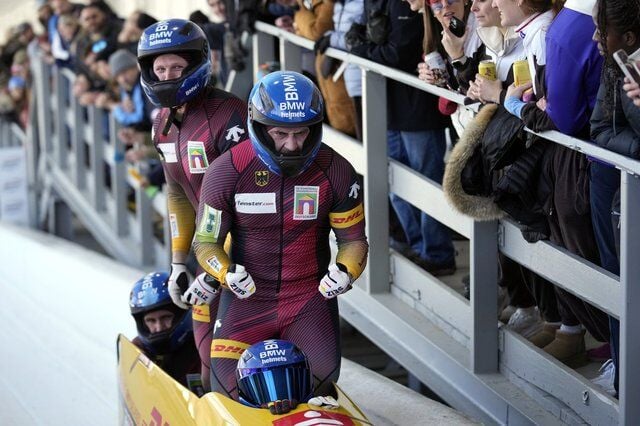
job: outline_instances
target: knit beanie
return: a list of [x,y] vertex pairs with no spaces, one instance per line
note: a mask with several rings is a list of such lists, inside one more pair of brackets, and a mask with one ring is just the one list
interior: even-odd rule
[[109,58],[108,62],[111,73],[114,78],[118,76],[121,72],[125,71],[130,68],[137,68],[137,59],[135,55],[128,50],[124,49],[120,49],[113,53]]

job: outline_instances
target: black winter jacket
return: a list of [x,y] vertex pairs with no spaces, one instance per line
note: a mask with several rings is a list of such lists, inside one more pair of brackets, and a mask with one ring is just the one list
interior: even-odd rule
[[[418,63],[421,62],[424,29],[422,15],[412,11],[406,1],[398,0],[384,0],[379,3],[380,10],[389,11],[389,32],[385,43],[378,45],[370,41],[352,48],[351,53],[384,65],[415,75]],[[387,126],[389,130],[410,131],[418,131],[440,129],[447,127],[450,123],[450,119],[442,115],[438,109],[438,98],[423,91],[389,79],[387,83]]]

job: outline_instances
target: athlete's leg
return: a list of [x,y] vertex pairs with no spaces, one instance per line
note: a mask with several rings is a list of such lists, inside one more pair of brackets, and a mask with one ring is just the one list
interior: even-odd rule
[[280,311],[293,313],[286,316],[281,315],[280,322],[281,331],[280,338],[291,341],[303,351],[308,358],[314,378],[316,395],[334,395],[333,384],[339,378],[341,355],[339,321],[337,298],[326,300],[319,292],[315,291],[310,299],[298,309],[293,310],[291,304],[286,301],[280,306]]
[[220,302],[217,319],[214,323],[214,330],[210,353],[211,367],[211,390],[237,400],[237,392],[235,372],[239,358],[244,350],[256,342],[270,338],[276,337],[276,299],[263,300],[251,298],[239,300],[231,291],[224,289],[219,296]]

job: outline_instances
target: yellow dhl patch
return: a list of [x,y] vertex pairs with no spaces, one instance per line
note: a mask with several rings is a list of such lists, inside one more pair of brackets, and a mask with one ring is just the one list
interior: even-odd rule
[[358,223],[364,219],[364,210],[361,202],[359,205],[349,211],[336,213],[330,213],[329,217],[330,219],[330,225],[334,228],[347,228],[354,225]]

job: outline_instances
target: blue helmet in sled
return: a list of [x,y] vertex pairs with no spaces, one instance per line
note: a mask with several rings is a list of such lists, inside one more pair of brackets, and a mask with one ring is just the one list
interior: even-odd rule
[[[175,305],[172,301],[168,291],[168,282],[169,274],[162,272],[154,272],[146,275],[136,282],[131,290],[129,304],[132,315],[135,319],[139,338],[145,349],[151,354],[164,354],[176,350],[185,343],[192,331],[192,322],[188,310],[184,310]],[[172,327],[167,330],[152,334],[144,322],[144,315],[158,310],[166,310],[172,312],[174,316]]]
[[294,402],[294,404],[307,402],[313,395],[313,379],[307,358],[303,352],[290,341],[273,339],[260,342],[251,346],[244,351],[238,362],[236,373],[237,382],[240,401],[247,405],[255,407],[266,407],[271,402],[279,400],[288,400]]
[[[272,172],[282,176],[295,176],[307,169],[317,154],[322,143],[322,124],[324,117],[324,104],[320,91],[310,79],[299,73],[291,71],[278,71],[266,75],[254,86],[249,96],[248,109],[248,130],[254,149],[261,160]],[[300,153],[284,155],[276,151],[274,141],[267,132],[267,126],[288,127],[309,127],[310,131]]]
[[[145,29],[138,43],[137,56],[141,72],[141,85],[148,98],[155,106],[160,107],[176,108],[197,97],[208,84],[212,74],[209,45],[205,34],[201,28],[193,22],[182,19],[170,19],[153,24]],[[176,54],[187,60],[188,65],[180,78],[160,82],[153,71],[153,61],[162,54]]]

